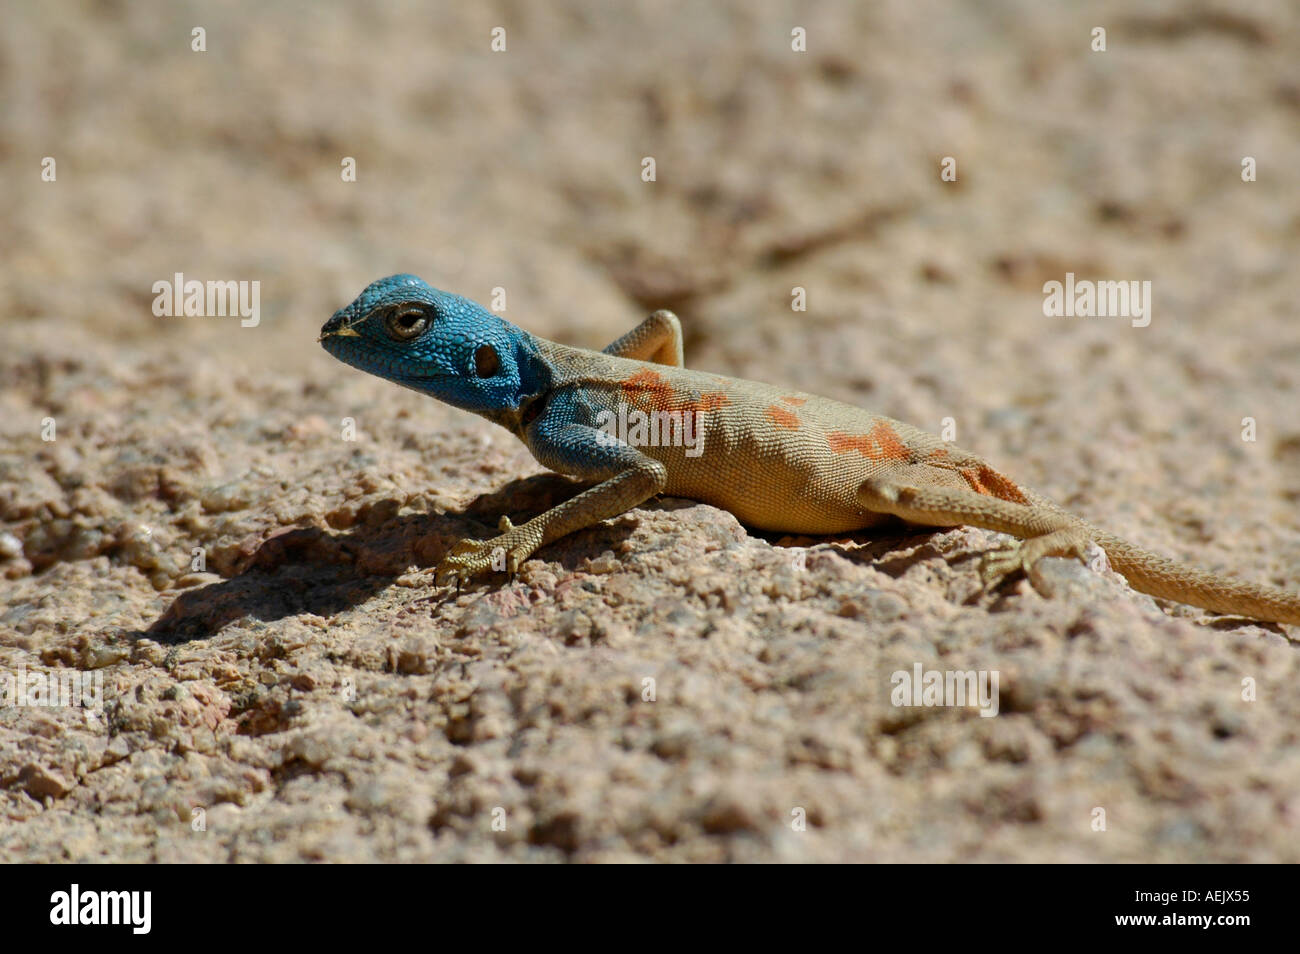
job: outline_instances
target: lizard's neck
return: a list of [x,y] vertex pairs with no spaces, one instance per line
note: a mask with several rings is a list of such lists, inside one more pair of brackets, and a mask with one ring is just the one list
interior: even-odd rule
[[552,388],[555,376],[553,367],[544,352],[547,347],[556,347],[553,343],[520,330],[515,354],[520,380],[519,392],[514,406],[500,409],[484,409],[477,412],[485,418],[499,424],[526,443],[525,430],[540,413]]

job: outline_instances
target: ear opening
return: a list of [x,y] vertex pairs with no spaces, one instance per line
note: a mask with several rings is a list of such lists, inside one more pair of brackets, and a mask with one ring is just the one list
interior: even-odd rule
[[481,378],[489,378],[494,376],[499,372],[501,364],[499,356],[495,348],[485,343],[477,349],[474,356],[476,375]]

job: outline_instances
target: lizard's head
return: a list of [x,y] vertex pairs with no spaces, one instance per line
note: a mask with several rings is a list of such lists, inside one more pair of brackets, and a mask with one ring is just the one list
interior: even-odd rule
[[526,333],[468,299],[435,289],[413,275],[401,274],[378,280],[367,287],[351,304],[335,313],[322,328],[319,341],[330,354],[349,365],[460,407],[506,423],[523,399],[537,391],[538,383],[529,379],[537,373],[532,342]]

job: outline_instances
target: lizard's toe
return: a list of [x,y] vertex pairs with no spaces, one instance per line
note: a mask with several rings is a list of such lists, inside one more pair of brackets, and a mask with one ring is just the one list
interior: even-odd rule
[[454,580],[459,585],[467,582],[475,576],[495,566],[505,569],[506,563],[503,557],[503,549],[493,541],[485,541],[473,539],[464,539],[454,545],[435,569],[434,576],[436,585],[442,585]]
[[1071,527],[1052,533],[1010,543],[987,552],[980,561],[980,575],[986,587],[991,589],[1002,584],[1006,579],[1020,571],[1028,573],[1037,561],[1047,556],[1075,557],[1087,565],[1087,556],[1091,541],[1086,534]]
[[987,552],[982,557],[979,564],[979,574],[985,588],[991,590],[1000,586],[1010,577],[1026,569],[1025,556],[1021,542],[1007,544]]

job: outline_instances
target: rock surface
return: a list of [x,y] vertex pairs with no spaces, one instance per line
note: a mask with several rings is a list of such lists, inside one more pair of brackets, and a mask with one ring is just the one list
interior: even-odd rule
[[[665,498],[543,549],[513,580],[438,591],[426,572],[457,539],[531,516],[575,491],[500,429],[337,364],[312,343],[322,322],[374,278],[405,270],[484,302],[505,288],[508,318],[547,337],[598,348],[658,306],[682,315],[690,365],[826,394],[938,431],[951,417],[957,442],[1094,521],[1160,552],[1241,577],[1300,586],[1300,188],[1299,15],[1276,3],[951,4],[833,0],[804,9],[741,3],[480,5],[420,12],[399,4],[293,10],[252,4],[87,7],[75,23],[40,5],[16,5],[0,38],[8,110],[0,255],[0,676],[87,676],[103,707],[0,706],[0,861],[1300,861],[1300,656],[1282,628],[1154,603],[1110,573],[1055,559],[996,594],[981,591],[975,566],[998,536],[967,528],[820,539],[755,535],[724,511]],[[1153,281],[1152,321],[1043,317],[1043,283],[1079,278]],[[154,317],[151,287],[174,275],[261,282],[261,319]],[[893,675],[923,670],[998,672],[998,711],[893,705]],[[490,53],[490,30],[505,25],[508,52]],[[942,157],[957,158],[958,182],[939,182]],[[43,156],[57,160],[57,181],[38,181]],[[1258,182],[1241,181],[1242,157],[1258,160]],[[1089,50],[1096,25],[1108,28],[1107,52]],[[793,27],[807,29],[807,53],[790,50]],[[340,181],[343,157],[357,159],[357,182]],[[189,48],[194,26],[206,28],[206,53]],[[656,182],[641,181],[642,157],[656,158]],[[806,289],[808,311],[791,312],[793,288]]]

